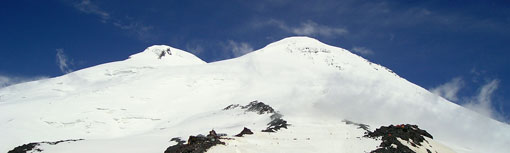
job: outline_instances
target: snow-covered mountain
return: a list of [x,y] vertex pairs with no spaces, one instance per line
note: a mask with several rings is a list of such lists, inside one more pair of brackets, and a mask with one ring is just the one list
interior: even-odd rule
[[[324,44],[315,39],[304,37],[290,37],[270,44],[263,48],[238,58],[208,63],[185,51],[162,45],[150,47],[140,53],[130,56],[127,60],[103,64],[73,72],[59,77],[19,84],[0,89],[0,152],[7,152],[18,146],[32,142],[41,142],[31,151],[35,152],[60,153],[120,152],[127,153],[162,153],[170,146],[178,144],[178,138],[185,141],[190,135],[205,134],[213,129],[218,133],[222,133],[224,145],[213,146],[207,152],[247,152],[369,152],[378,148],[381,139],[364,137],[366,130],[373,131],[381,126],[405,124],[414,124],[431,134],[433,138],[425,137],[421,145],[415,146],[419,142],[397,139],[415,152],[504,153],[510,151],[510,126],[480,115],[444,99],[400,77],[387,68],[370,62],[346,50]],[[283,119],[290,125],[275,132],[263,132],[274,119]],[[269,112],[248,111],[250,102],[261,101],[275,111]],[[234,138],[244,127],[251,129],[253,134]]]

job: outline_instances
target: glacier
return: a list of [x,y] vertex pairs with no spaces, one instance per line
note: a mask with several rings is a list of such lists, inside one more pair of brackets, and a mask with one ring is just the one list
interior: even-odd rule
[[[328,45],[310,37],[289,37],[237,58],[207,63],[191,53],[165,45],[155,45],[122,61],[107,63],[83,69],[61,76],[9,86],[0,89],[0,152],[7,152],[17,146],[31,142],[54,141],[74,139],[85,139],[77,142],[40,146],[44,152],[52,153],[67,152],[112,152],[139,153],[164,152],[167,147],[176,143],[168,140],[174,137],[186,138],[190,135],[205,133],[212,129],[231,136],[237,134],[246,126],[255,131],[254,135],[227,140],[227,145],[214,146],[207,152],[368,152],[377,148],[380,141],[360,138],[365,131],[354,126],[345,124],[344,119],[368,125],[372,128],[393,124],[415,124],[430,132],[435,138],[429,142],[439,152],[482,153],[502,153],[510,151],[510,126],[474,112],[431,93],[425,89],[408,81],[385,67],[371,62],[344,49]],[[246,104],[256,100],[263,101],[282,114],[292,126],[274,133],[260,132],[270,120],[269,116],[235,110],[221,110],[231,104]]]

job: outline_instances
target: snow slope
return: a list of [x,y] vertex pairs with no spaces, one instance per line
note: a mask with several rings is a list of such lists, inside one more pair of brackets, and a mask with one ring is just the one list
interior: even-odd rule
[[[123,61],[108,63],[84,69],[58,77],[15,85],[0,89],[0,152],[6,152],[17,146],[31,142],[83,139],[87,140],[42,147],[47,152],[161,152],[176,142],[168,141],[174,137],[186,138],[190,135],[204,134],[211,129],[234,136],[246,126],[257,131],[252,135],[227,141],[232,145],[213,147],[209,152],[232,152],[237,149],[242,152],[279,152],[278,148],[287,150],[294,147],[294,152],[360,152],[374,150],[379,142],[371,139],[359,138],[365,132],[356,127],[342,123],[345,119],[370,125],[373,129],[382,125],[407,123],[416,124],[435,136],[432,143],[463,153],[502,153],[510,151],[510,126],[480,115],[437,96],[397,75],[387,68],[370,62],[346,50],[324,44],[314,39],[305,37],[290,37],[270,44],[263,48],[238,58],[211,63],[206,63],[190,53],[167,46],[153,46]],[[225,112],[221,109],[231,104],[245,104],[255,100],[260,100],[278,110],[292,126],[275,134],[259,133],[269,120],[269,116],[233,110]]]

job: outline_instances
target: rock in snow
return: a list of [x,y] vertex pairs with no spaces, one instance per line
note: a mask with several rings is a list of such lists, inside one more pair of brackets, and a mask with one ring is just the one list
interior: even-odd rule
[[244,126],[243,130],[238,134],[234,136],[241,137],[244,135],[250,135],[254,133],[249,129],[245,127]]
[[216,145],[223,144],[224,146],[225,142],[220,141],[221,137],[217,135],[215,131],[211,129],[210,133],[206,136],[199,135],[197,136],[191,136],[188,138],[188,142],[185,144],[181,143],[171,146],[166,149],[164,153],[203,153],[207,151],[210,148]]
[[[328,45],[309,37],[290,37],[270,44],[265,47],[237,58],[210,63],[205,62],[194,55],[173,47],[161,45],[152,46],[122,61],[107,63],[80,70],[58,77],[19,84],[0,88],[0,152],[7,152],[30,142],[53,142],[72,139],[85,139],[70,143],[61,143],[54,145],[41,143],[35,147],[46,153],[88,153],[92,152],[161,153],[171,146],[187,145],[182,141],[197,142],[188,136],[213,130],[224,134],[216,134],[225,145],[214,145],[205,150],[211,153],[243,152],[248,153],[275,152],[368,152],[379,149],[384,140],[392,141],[383,147],[405,147],[414,152],[507,153],[510,149],[510,126],[478,114],[437,96],[399,76],[387,68],[369,61],[344,49]],[[424,139],[417,135],[402,134],[403,130],[395,126],[381,132],[395,137],[380,136],[364,137],[366,131],[372,132],[370,128],[392,125],[403,124],[407,132],[414,132],[414,124],[426,130],[430,137],[421,133]],[[245,127],[250,129],[254,134],[233,137]],[[169,138],[189,138],[183,140]]]
[[[378,149],[371,152],[382,153],[403,152],[410,153],[415,152],[408,147],[400,142],[399,140],[404,140],[410,143],[413,147],[424,146],[423,142],[424,143],[429,143],[425,139],[425,137],[432,139],[432,135],[424,130],[419,129],[417,125],[412,125],[408,124],[406,125],[403,124],[395,126],[391,125],[387,127],[383,126],[379,128],[372,132],[367,132],[366,137],[376,138],[381,137],[382,142]],[[432,153],[430,150],[426,149],[428,153]]]
[[26,144],[24,144],[20,146],[16,147],[8,152],[9,153],[19,153],[36,152],[43,152],[44,150],[39,147],[43,144],[46,145],[56,145],[65,142],[69,143],[71,142],[80,141],[84,139],[73,139],[71,140],[63,140],[52,142],[34,142]]

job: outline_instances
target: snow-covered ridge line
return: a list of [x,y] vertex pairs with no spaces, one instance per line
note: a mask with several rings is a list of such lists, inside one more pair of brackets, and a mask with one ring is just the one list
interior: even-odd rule
[[[55,141],[76,138],[87,139],[74,143],[64,143],[46,148],[48,153],[62,153],[66,152],[83,153],[96,152],[159,153],[174,142],[169,142],[170,137],[185,137],[213,129],[231,135],[237,134],[244,126],[254,130],[254,134],[228,142],[233,145],[211,149],[225,153],[239,149],[243,152],[276,152],[289,149],[295,152],[369,152],[381,143],[375,140],[355,138],[367,132],[358,125],[341,122],[347,119],[372,127],[404,123],[418,125],[434,135],[434,140],[461,153],[480,153],[484,152],[505,153],[510,149],[510,126],[475,113],[437,96],[381,67],[343,49],[325,44],[310,38],[292,37],[271,44],[261,49],[237,58],[207,64],[190,53],[167,46],[153,46],[123,61],[107,63],[73,72],[59,77],[15,85],[0,89],[0,152],[5,152],[27,142]],[[284,120],[293,125],[287,129],[283,128],[274,133],[258,132],[268,128],[272,114],[247,112],[243,109],[219,110],[224,107],[237,102],[248,102],[255,99],[263,101],[281,114],[285,114]],[[335,146],[318,150],[310,150],[324,145]],[[256,146],[279,146],[265,148]]]
[[[254,52],[265,50],[270,50],[270,48],[279,48],[279,50],[286,50],[291,53],[294,51],[297,51],[304,54],[303,55],[313,56],[317,56],[319,54],[326,54],[325,61],[328,65],[336,67],[342,70],[341,65],[334,61],[334,58],[338,58],[338,56],[342,56],[347,57],[354,60],[364,61],[373,67],[373,69],[377,70],[381,69],[386,71],[396,76],[400,77],[400,76],[388,68],[376,63],[374,63],[348,50],[338,47],[329,45],[322,42],[316,39],[304,36],[293,36],[295,37],[290,37],[271,43],[263,48]],[[283,45],[286,49],[281,49]]]

